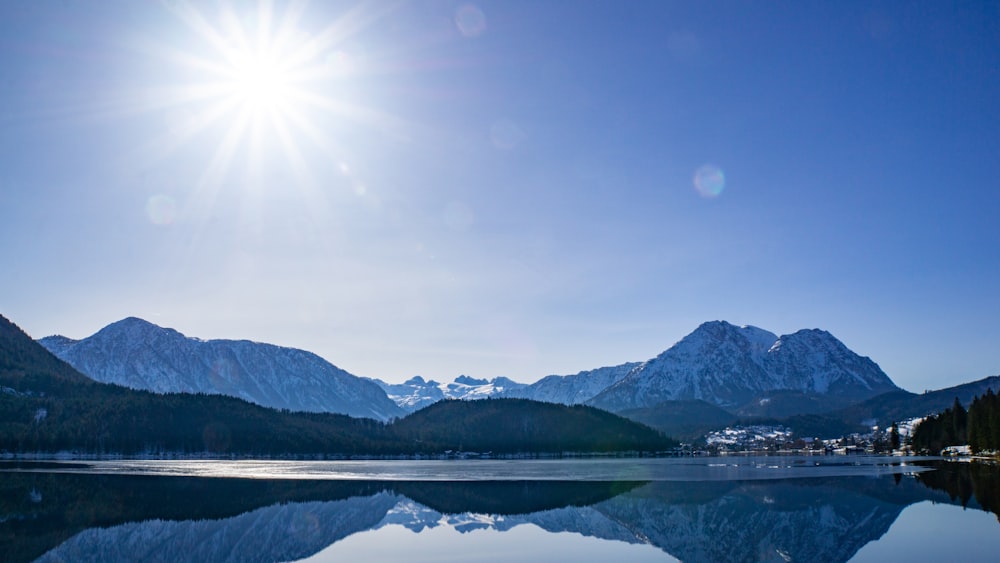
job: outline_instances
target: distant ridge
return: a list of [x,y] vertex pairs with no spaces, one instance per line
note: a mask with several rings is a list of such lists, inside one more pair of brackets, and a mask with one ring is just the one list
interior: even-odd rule
[[[823,412],[845,407],[887,392],[902,392],[873,360],[856,354],[828,332],[816,329],[807,329],[781,336],[753,326],[736,326],[725,321],[713,321],[705,323],[655,358],[644,362],[634,362],[584,371],[573,375],[551,375],[528,385],[501,378],[490,380],[459,377],[453,383],[443,384],[417,376],[401,384],[390,384],[375,380],[402,409],[412,411],[444,399],[474,399],[490,397],[524,398],[567,405],[587,404],[615,412],[637,412],[675,402],[700,402],[730,411],[735,417],[763,416],[770,417]],[[692,403],[679,407],[685,411],[695,407]],[[720,420],[721,416],[714,411],[710,418]],[[643,414],[663,420],[662,412],[657,415]]]
[[873,398],[829,413],[829,415],[856,423],[873,422],[884,426],[906,419],[936,414],[953,405],[955,398],[968,407],[974,397],[984,395],[989,388],[995,393],[1000,392],[1000,374],[951,387],[916,394],[900,390],[884,394]]
[[525,400],[447,401],[387,424],[375,420],[330,413],[287,412],[259,406],[237,398],[210,394],[158,393],[91,381],[57,358],[0,315],[0,452],[49,454],[59,452],[91,454],[166,455],[230,454],[255,456],[380,456],[437,455],[452,452],[520,454],[578,452],[656,452],[677,444],[653,428],[592,407],[571,407]]
[[426,380],[418,375],[400,384],[392,384],[376,379],[372,380],[383,389],[392,401],[410,413],[442,400],[448,399],[471,400],[502,396],[517,396],[510,394],[526,386],[526,384],[516,382],[504,377],[498,377],[491,379],[478,379],[463,375],[456,378],[450,383],[440,383],[434,380]]
[[385,421],[406,414],[379,387],[370,381],[353,375],[306,351],[243,340],[203,340],[188,337],[175,330],[161,327],[139,318],[130,317],[106,326],[92,336],[77,341],[61,336],[48,336],[37,341],[51,352],[94,380],[141,390],[216,394],[237,397],[264,406],[295,411],[339,413]]
[[664,401],[700,400],[726,408],[738,407],[770,391],[794,391],[825,396],[844,403],[857,402],[898,388],[872,360],[857,355],[826,331],[812,329],[778,337],[767,331],[751,326],[738,327],[724,321],[706,322],[665,352],[633,369],[622,379],[589,400],[589,404],[617,412],[627,409],[650,407]]

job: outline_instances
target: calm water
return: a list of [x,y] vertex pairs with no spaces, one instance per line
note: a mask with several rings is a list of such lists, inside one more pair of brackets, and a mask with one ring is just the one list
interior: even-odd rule
[[72,463],[0,463],[0,561],[547,561],[560,560],[589,561],[886,561],[994,560],[1000,549],[1000,470],[995,466],[897,458],[814,457],[728,458],[670,459],[527,460],[292,462],[127,461]]

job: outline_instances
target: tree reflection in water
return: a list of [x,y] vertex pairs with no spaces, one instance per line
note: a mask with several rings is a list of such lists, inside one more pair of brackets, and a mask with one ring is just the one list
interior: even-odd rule
[[0,474],[0,561],[125,560],[148,559],[201,561],[250,559],[278,561],[305,558],[353,534],[399,524],[416,532],[441,525],[502,531],[528,523],[550,532],[570,532],[606,540],[649,544],[683,560],[751,561],[777,559],[846,562],[864,545],[883,536],[906,506],[927,500],[997,512],[1000,478],[996,465],[939,463],[932,472],[878,477],[826,477],[780,480],[690,482],[488,481],[484,482],[328,481],[274,480],[74,474],[8,471]]

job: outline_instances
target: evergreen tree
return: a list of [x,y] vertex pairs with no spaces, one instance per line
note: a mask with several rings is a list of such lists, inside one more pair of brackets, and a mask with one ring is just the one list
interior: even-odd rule
[[983,403],[977,395],[971,403],[968,413],[968,441],[970,449],[973,453],[978,453],[984,449],[984,445],[983,440],[984,436],[983,429],[983,422],[984,418],[983,414],[984,408]]
[[985,412],[986,420],[984,426],[986,434],[989,437],[984,445],[984,449],[996,451],[1000,449],[1000,396],[993,393],[992,389],[988,389],[986,396],[986,408]]
[[953,415],[950,421],[949,435],[950,441],[957,445],[967,444],[967,412],[956,396],[951,410]]

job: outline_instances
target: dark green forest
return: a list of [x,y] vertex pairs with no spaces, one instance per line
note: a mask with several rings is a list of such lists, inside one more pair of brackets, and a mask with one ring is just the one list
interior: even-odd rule
[[575,452],[654,452],[676,446],[676,442],[646,426],[591,407],[567,406],[516,399],[497,399],[472,402],[444,401],[390,424],[338,414],[278,411],[226,396],[195,394],[158,394],[94,382],[52,355],[0,315],[0,452],[16,453],[69,451],[74,453],[143,455],[208,453],[255,456],[391,456],[453,452],[520,454]]
[[[446,513],[475,512],[504,515],[522,514],[571,506],[584,506],[603,501],[642,485],[638,482],[522,481],[434,482],[331,480],[195,478],[191,477],[46,473],[44,463],[21,462],[18,468],[41,471],[5,473],[0,483],[0,562],[31,562],[82,530],[148,520],[220,520],[275,504],[340,501],[355,497],[368,497],[382,492],[403,495],[431,508]],[[0,462],[0,469],[11,469],[11,462]]]
[[991,388],[984,396],[974,398],[968,412],[968,442],[972,451],[978,453],[986,451],[1000,451],[1000,396],[994,394]]
[[1000,397],[989,388],[984,395],[974,397],[968,410],[956,399],[953,406],[934,416],[929,417],[919,424],[914,431],[912,438],[912,446],[916,451],[936,454],[948,446],[968,444],[973,453],[1000,451]]

